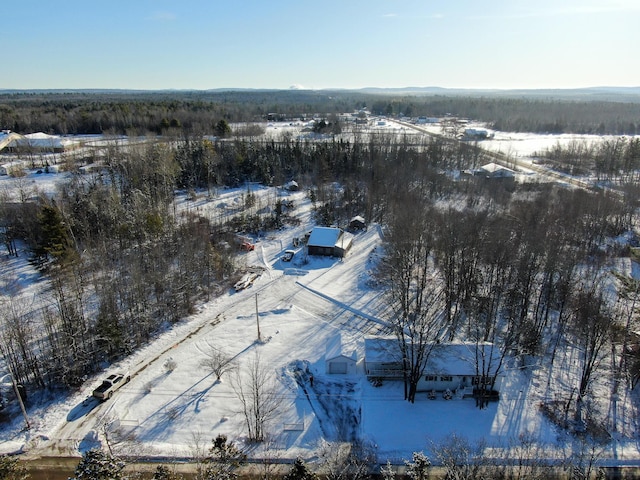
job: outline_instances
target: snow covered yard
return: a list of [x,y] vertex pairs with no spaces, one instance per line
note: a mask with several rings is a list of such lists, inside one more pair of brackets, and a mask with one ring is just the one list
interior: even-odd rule
[[[294,269],[306,275],[289,275],[278,258],[292,231],[285,231],[280,238],[258,242],[259,248],[246,254],[248,264],[263,265],[265,259],[270,266],[249,290],[232,292],[200,306],[198,313],[174,326],[155,342],[111,370],[131,369],[133,379],[110,401],[100,404],[89,397],[100,378],[88,383],[76,395],[39,412],[31,411],[33,427],[30,432],[20,432],[17,424],[2,437],[1,451],[26,450],[28,454],[78,455],[89,447],[105,446],[106,434],[117,452],[156,457],[192,457],[220,433],[243,443],[247,437],[236,386],[247,377],[246,368],[258,356],[260,364],[272,375],[279,406],[268,427],[269,441],[262,444],[246,444],[254,457],[315,458],[324,442],[351,441],[360,438],[376,444],[379,461],[407,459],[414,450],[428,451],[454,433],[474,443],[486,442],[487,446],[504,447],[526,434],[561,455],[570,438],[564,435],[543,415],[539,407],[546,394],[546,378],[538,378],[535,369],[518,368],[513,361],[507,367],[500,400],[479,411],[473,399],[430,400],[423,393],[413,405],[403,400],[403,388],[401,382],[387,382],[376,388],[362,374],[347,376],[326,374],[324,361],[326,345],[338,334],[350,345],[355,346],[362,371],[363,336],[385,330],[383,304],[380,292],[368,281],[381,239],[376,227],[356,236],[355,247],[344,260],[316,257],[300,259]],[[203,364],[215,348],[233,358],[236,369],[223,375],[220,383]],[[617,457],[629,460],[639,458],[636,440],[627,435],[615,444]],[[633,410],[631,398],[620,399],[621,416]],[[261,341],[256,337],[259,324]],[[564,366],[557,371],[568,374]]]

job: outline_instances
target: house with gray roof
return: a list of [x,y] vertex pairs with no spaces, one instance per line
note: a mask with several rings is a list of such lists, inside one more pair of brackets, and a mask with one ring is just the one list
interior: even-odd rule
[[[464,391],[471,394],[474,388],[481,384],[489,384],[495,380],[492,390],[499,391],[503,376],[500,369],[502,356],[498,347],[488,342],[453,342],[449,343],[440,343],[433,345],[423,375],[418,384],[418,391],[424,392],[449,390],[454,391]],[[398,339],[394,336],[374,336],[365,338],[365,373],[370,379],[403,380],[402,355],[399,346]]]
[[308,255],[319,255],[340,257],[344,257],[351,247],[353,242],[353,235],[338,228],[332,227],[315,227],[312,231],[307,242]]

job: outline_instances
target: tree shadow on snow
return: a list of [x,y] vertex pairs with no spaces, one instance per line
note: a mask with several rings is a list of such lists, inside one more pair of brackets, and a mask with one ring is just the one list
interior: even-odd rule
[[93,397],[87,397],[87,398],[70,410],[67,416],[67,421],[71,422],[75,421],[91,412],[92,410],[100,404],[99,400]]
[[[218,380],[207,384],[203,383],[215,375],[213,373],[209,373],[183,392],[179,393],[171,400],[167,402],[146,418],[140,422],[139,438],[144,436],[150,439],[156,439],[169,436],[173,425],[178,418],[184,417],[187,413],[197,414],[201,411],[200,404],[206,400],[206,396],[213,387],[219,384]],[[148,429],[143,428],[148,425]]]

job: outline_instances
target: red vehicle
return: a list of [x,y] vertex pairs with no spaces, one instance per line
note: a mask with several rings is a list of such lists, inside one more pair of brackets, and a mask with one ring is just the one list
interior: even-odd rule
[[243,251],[252,251],[255,249],[255,245],[248,242],[244,242],[240,245],[240,249]]

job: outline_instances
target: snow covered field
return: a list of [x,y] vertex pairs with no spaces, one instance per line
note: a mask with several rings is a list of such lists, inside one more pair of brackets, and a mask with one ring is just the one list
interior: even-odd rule
[[[455,432],[473,442],[486,441],[489,446],[506,447],[521,435],[530,435],[555,456],[564,457],[571,448],[572,438],[557,430],[542,414],[539,406],[557,382],[566,382],[575,367],[570,349],[560,361],[563,366],[555,378],[542,378],[535,364],[527,366],[512,360],[508,362],[500,400],[479,411],[473,399],[430,400],[423,394],[413,406],[403,400],[402,385],[390,381],[376,388],[365,379],[362,366],[363,336],[386,331],[387,312],[380,290],[369,280],[380,251],[381,231],[375,224],[355,236],[354,246],[345,259],[306,257],[300,249],[290,264],[279,259],[295,237],[302,236],[312,225],[310,202],[303,192],[286,194],[294,201],[301,223],[257,240],[255,251],[244,253],[242,263],[264,269],[252,287],[237,293],[232,289],[220,297],[199,306],[198,312],[164,332],[155,342],[107,371],[131,370],[132,379],[111,400],[101,404],[90,397],[103,375],[88,380],[83,387],[68,398],[54,398],[28,410],[32,429],[23,432],[21,417],[0,429],[0,453],[22,451],[30,455],[78,455],[92,447],[105,446],[105,432],[118,452],[155,457],[190,457],[219,433],[243,443],[247,436],[236,389],[255,357],[273,377],[279,408],[268,427],[269,441],[252,447],[251,456],[277,458],[316,458],[324,443],[364,439],[376,445],[379,461],[409,459],[413,451],[426,450]],[[603,450],[603,457],[615,463],[640,463],[636,400],[622,394],[615,402],[616,437]],[[45,287],[22,253],[19,259],[0,259],[3,287],[35,300]],[[213,198],[179,199],[177,207],[213,217],[229,215],[247,188],[219,190]],[[325,348],[337,337],[357,351],[359,374],[348,376],[325,373]],[[202,364],[215,348],[234,358],[236,371],[224,374],[220,383]],[[64,175],[31,175],[27,177],[37,187],[51,192]],[[605,377],[595,387],[604,409],[611,408],[610,387]],[[280,194],[276,189],[252,185],[259,203]],[[3,186],[12,179],[2,178]]]

